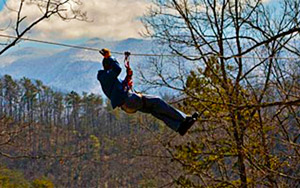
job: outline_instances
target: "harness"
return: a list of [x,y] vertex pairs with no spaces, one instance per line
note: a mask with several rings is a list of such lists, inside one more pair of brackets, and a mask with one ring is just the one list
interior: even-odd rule
[[129,90],[133,91],[133,82],[132,78],[133,72],[131,68],[130,67],[130,57],[131,53],[129,51],[125,51],[127,52],[124,52],[125,57],[124,60],[124,64],[126,69],[126,73],[127,73],[125,78],[122,83],[124,91],[128,92]]
[[[130,57],[131,53],[129,51],[125,51],[127,52],[124,52],[125,57],[124,60],[124,64],[126,69],[126,73],[127,73],[125,78],[122,83],[124,91],[128,92],[129,91],[135,92],[135,93],[139,95],[142,101],[142,106],[145,107],[146,105],[146,99],[141,93],[134,91],[133,86],[133,82],[132,78],[133,72],[130,66]],[[133,109],[129,108],[126,104],[124,104],[121,106],[122,110],[123,110],[128,113],[134,113],[139,109]]]

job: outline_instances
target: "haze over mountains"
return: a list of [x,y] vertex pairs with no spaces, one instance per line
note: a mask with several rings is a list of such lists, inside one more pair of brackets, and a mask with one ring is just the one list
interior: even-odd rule
[[[102,68],[101,64],[102,58],[98,52],[94,51],[84,50],[72,48],[65,48],[61,50],[42,49],[30,47],[31,48],[25,48],[8,53],[0,57],[0,75],[8,74],[17,80],[23,77],[41,80],[44,84],[59,90],[68,92],[71,91],[75,91],[78,93],[86,92],[99,93],[101,88],[96,78],[97,73],[100,68]],[[114,51],[123,52],[128,50],[134,53],[151,53],[154,46],[154,41],[138,39],[132,39],[132,38],[120,41],[107,41],[96,38],[92,38],[83,44],[79,45],[82,46],[97,48],[108,48]],[[136,67],[138,62],[146,61],[146,57],[135,57],[137,56],[131,58],[132,63],[131,64],[134,70]],[[113,54],[123,67],[123,56]],[[125,71],[123,69],[121,76],[125,75]]]

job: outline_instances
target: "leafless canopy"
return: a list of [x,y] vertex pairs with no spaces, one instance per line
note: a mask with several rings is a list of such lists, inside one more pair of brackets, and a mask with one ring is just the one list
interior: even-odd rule
[[[0,55],[10,48],[18,43],[23,36],[31,30],[38,24],[43,21],[49,19],[56,19],[51,17],[56,17],[64,21],[73,20],[87,21],[87,16],[86,12],[81,12],[80,8],[82,4],[81,0],[21,0],[17,10],[14,9],[8,5],[5,6],[6,9],[12,12],[15,12],[16,16],[16,21],[11,21],[8,25],[13,27],[15,32],[15,37],[13,40],[9,41],[5,44],[3,49],[0,50]],[[36,6],[39,10],[42,13],[33,20],[27,20],[27,16],[23,11],[25,6]]]
[[[300,89],[299,85],[300,65],[299,59],[300,55],[300,2],[296,0],[271,1],[253,0],[153,0],[154,5],[143,19],[144,24],[147,30],[144,34],[160,42],[164,47],[182,58],[170,59],[163,58],[150,60],[153,66],[147,69],[152,72],[151,77],[141,70],[141,81],[152,86],[166,87],[180,91],[185,96],[183,110],[197,110],[203,113],[201,123],[194,132],[194,141],[180,147],[179,157],[175,157],[183,166],[186,171],[179,179],[183,186],[192,185],[241,187],[254,186],[297,186],[296,182],[300,177],[299,172],[294,170],[299,167],[299,146],[300,128],[299,119]],[[284,165],[273,166],[274,159],[291,165],[288,171]],[[182,153],[190,152],[186,159]],[[292,160],[286,159],[289,155],[295,158]]]

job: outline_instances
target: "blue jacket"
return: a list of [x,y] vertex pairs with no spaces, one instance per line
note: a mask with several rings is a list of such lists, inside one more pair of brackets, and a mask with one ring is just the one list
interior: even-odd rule
[[100,82],[102,89],[104,93],[111,101],[111,102],[113,109],[117,107],[117,106],[121,106],[124,102],[128,95],[126,91],[124,91],[122,83],[118,78],[118,77],[121,72],[121,68],[119,64],[115,58],[114,57],[111,57],[103,59],[103,63],[108,63],[110,64],[112,68],[108,70],[99,70],[98,73],[97,78]]

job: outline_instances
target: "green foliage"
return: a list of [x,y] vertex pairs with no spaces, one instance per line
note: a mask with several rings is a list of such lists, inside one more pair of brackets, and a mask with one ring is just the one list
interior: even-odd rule
[[44,178],[40,179],[37,179],[31,182],[27,179],[26,180],[22,172],[15,170],[11,170],[7,168],[3,167],[0,167],[0,187],[3,188],[54,188],[54,184],[51,181]]
[[100,152],[100,148],[101,146],[100,141],[98,137],[94,135],[90,135],[91,142],[91,146],[90,146],[93,151],[94,158],[97,160],[98,160],[100,156],[99,157]]
[[54,188],[54,184],[50,181],[45,179],[37,179],[33,181],[32,184],[32,188]]
[[[177,185],[181,187],[188,188],[192,188],[196,187],[189,178],[183,177],[185,176],[180,176],[176,182]],[[196,186],[199,187],[201,186]]]
[[31,187],[30,182],[27,181],[29,180],[26,180],[21,172],[12,170],[5,168],[1,167],[3,168],[0,168],[0,187],[7,188],[29,188]]

